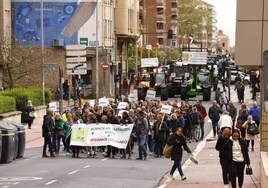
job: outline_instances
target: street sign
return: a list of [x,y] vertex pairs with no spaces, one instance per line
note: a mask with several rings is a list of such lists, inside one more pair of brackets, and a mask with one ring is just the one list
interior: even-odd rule
[[[80,69],[87,68],[87,64],[85,63],[78,63],[70,64],[71,63],[67,64],[67,69],[74,69],[72,68],[77,67],[77,69],[79,70]],[[79,65],[82,65],[78,67],[77,66]]]
[[108,63],[102,63],[101,66],[103,69],[104,70],[108,70],[110,66]]
[[86,60],[86,57],[68,57],[67,59],[66,57],[66,62],[69,63],[75,63],[82,62],[86,62],[87,58]]
[[142,58],[141,61],[141,66],[142,68],[147,67],[158,67],[159,65],[158,58]]
[[80,51],[76,50],[78,51],[66,51],[66,56],[85,56],[86,54],[86,50],[78,50]]
[[152,45],[146,45],[146,49],[148,50],[152,50]]
[[77,50],[75,51],[80,50],[85,50],[86,49],[86,45],[66,45],[66,51],[73,50]]
[[80,45],[83,45],[88,46],[88,38],[84,37],[83,37],[81,38],[80,39]]
[[182,60],[185,64],[186,61],[188,64],[198,65],[207,64],[207,52],[183,52],[182,55]]
[[83,75],[87,74],[87,70],[83,69],[78,69],[73,71],[71,70],[67,70],[67,75]]

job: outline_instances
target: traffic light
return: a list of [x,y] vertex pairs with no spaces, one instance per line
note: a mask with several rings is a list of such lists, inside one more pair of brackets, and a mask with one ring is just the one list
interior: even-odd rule
[[173,30],[169,29],[171,30],[168,30],[168,39],[172,39],[173,37]]

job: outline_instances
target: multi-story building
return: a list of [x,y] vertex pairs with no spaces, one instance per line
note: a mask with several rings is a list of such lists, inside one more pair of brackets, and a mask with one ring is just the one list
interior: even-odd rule
[[[152,45],[152,47],[159,47],[164,49],[169,48],[169,49],[181,47],[180,44],[184,43],[188,44],[191,40],[188,36],[182,36],[179,32],[178,28],[180,24],[178,19],[181,13],[180,8],[179,1],[175,0],[140,0],[140,14],[142,37],[143,40],[142,43],[143,46],[148,45]],[[216,36],[212,34],[216,32],[215,23],[215,14],[214,7],[209,4],[199,0],[197,0],[197,8],[204,9],[209,13],[207,17],[202,20],[204,26],[202,31],[199,35],[194,37],[200,39],[192,45],[205,48],[211,50],[213,43],[213,39]],[[168,37],[168,31],[172,30],[172,37]]]
[[[43,1],[29,0],[6,0],[0,2],[0,36],[9,36],[3,33],[9,33],[15,39],[16,43],[13,48],[19,46],[25,49],[30,48],[35,51],[31,54],[37,57],[33,63],[38,66],[41,66],[41,60],[42,30],[44,34],[44,56],[45,62],[44,67],[39,67],[39,70],[44,68],[45,86],[55,90],[59,87],[57,72],[58,68],[64,68],[64,79],[71,79],[71,75],[67,74],[66,58],[66,46],[71,45],[86,45],[86,67],[82,75],[75,75],[80,78],[80,84],[84,86],[86,94],[89,90],[94,96],[111,96],[115,95],[116,89],[115,84],[104,84],[107,83],[113,83],[115,75],[121,73],[127,75],[128,64],[127,51],[128,43],[136,40],[138,36],[138,15],[139,11],[138,0],[104,0],[92,1],[70,0],[66,1],[58,0]],[[25,76],[19,84],[22,85],[40,85],[40,71]],[[102,63],[109,63],[109,69],[105,71],[102,67]],[[41,12],[43,12],[43,28],[41,25]],[[43,11],[41,8],[41,2],[43,2]],[[11,31],[11,23],[13,23],[12,29],[13,33]],[[10,30],[7,32],[8,24]]]
[[[6,46],[9,46],[11,41],[11,0],[6,0],[4,1],[0,1],[0,45],[1,47],[6,44]],[[3,73],[3,63],[2,61],[4,57],[5,59],[5,54],[0,52],[1,53],[0,58],[0,89],[2,89],[3,85],[2,81]]]
[[[148,45],[152,45],[152,47],[164,48],[172,46],[175,47],[177,46],[177,18],[178,14],[177,1],[175,0],[156,0],[158,1],[152,0],[140,0],[140,18],[141,26],[142,44],[143,46]],[[168,30],[173,30],[173,39],[168,39]]]
[[217,41],[219,46],[221,47],[222,51],[224,54],[229,52],[230,50],[230,41],[229,36],[225,35],[222,30],[218,30],[217,34],[216,35]]

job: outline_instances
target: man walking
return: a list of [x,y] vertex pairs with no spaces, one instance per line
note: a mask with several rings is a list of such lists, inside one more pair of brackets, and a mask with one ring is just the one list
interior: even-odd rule
[[220,118],[220,113],[222,113],[222,111],[218,105],[216,100],[214,100],[212,105],[209,109],[208,115],[212,122],[213,134],[215,138],[216,136],[216,132],[217,134],[219,133],[218,122]]

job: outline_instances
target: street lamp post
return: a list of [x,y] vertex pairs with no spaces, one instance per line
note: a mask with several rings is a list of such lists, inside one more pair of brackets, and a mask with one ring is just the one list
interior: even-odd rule
[[44,56],[44,19],[43,21],[44,17],[44,5],[43,0],[41,0],[41,4],[40,9],[41,13],[40,18],[41,16],[41,23],[40,21],[41,27],[40,26],[41,30],[41,80],[42,96],[42,104],[45,105],[45,81],[44,64],[45,61]]
[[96,7],[96,99],[100,98],[99,97],[99,73],[98,75],[99,70],[98,63],[99,59],[98,55],[99,57],[98,48],[99,47],[98,40],[98,25],[99,27],[98,18],[98,0],[95,2],[97,2]]

